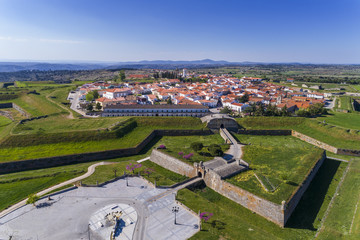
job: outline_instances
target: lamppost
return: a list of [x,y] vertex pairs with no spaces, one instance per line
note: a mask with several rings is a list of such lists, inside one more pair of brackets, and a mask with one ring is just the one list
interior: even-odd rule
[[172,209],[172,211],[174,214],[175,215],[174,222],[175,226],[177,224],[176,221],[176,213],[179,212],[179,207],[178,206],[174,206]]

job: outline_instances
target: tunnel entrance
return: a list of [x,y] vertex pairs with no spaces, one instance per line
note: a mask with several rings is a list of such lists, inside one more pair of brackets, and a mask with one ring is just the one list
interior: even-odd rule
[[197,175],[198,177],[202,178],[202,173],[199,171]]

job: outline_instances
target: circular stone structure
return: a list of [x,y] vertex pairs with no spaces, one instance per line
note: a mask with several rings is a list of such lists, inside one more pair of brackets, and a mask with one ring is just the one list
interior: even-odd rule
[[89,228],[93,234],[97,236],[97,239],[132,239],[132,238],[137,220],[137,214],[136,210],[132,207],[126,204],[113,204],[105,207],[95,212],[91,217],[89,221]]
[[237,132],[239,127],[238,124],[235,119],[226,114],[210,114],[201,118],[202,123],[206,122],[209,129],[217,131],[221,128],[225,128],[231,131]]

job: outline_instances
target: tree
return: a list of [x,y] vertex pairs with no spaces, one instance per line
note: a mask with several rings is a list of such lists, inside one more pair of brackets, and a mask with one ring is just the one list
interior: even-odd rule
[[31,194],[28,198],[26,202],[28,204],[33,204],[35,206],[36,201],[37,201],[41,198],[35,194]]
[[172,103],[172,101],[170,97],[169,97],[167,101],[168,102],[166,103],[171,105]]
[[86,97],[86,101],[90,102],[94,100],[94,96],[91,92],[87,94]]
[[120,81],[124,81],[126,77],[125,72],[125,70],[120,70],[119,75],[119,79]]
[[263,104],[261,102],[257,108],[256,106],[255,115],[258,116],[264,116],[265,114],[265,109]]
[[290,114],[288,111],[286,106],[285,105],[282,109],[281,107],[280,115],[283,116],[289,116]]
[[269,104],[266,109],[265,115],[268,116],[278,116],[279,114],[279,112],[276,106],[271,104]]
[[223,107],[225,108],[221,109],[220,113],[227,114],[229,114],[233,111],[228,107]]
[[249,97],[248,93],[245,93],[244,95],[239,98],[238,99],[239,102],[241,103],[245,103],[249,101]]
[[256,110],[256,104],[254,103],[250,103],[249,107],[247,107],[244,111],[245,113],[249,113],[250,115],[254,115],[254,114]]
[[96,109],[100,111],[102,108],[101,104],[98,102],[96,104]]
[[297,116],[302,117],[309,117],[310,115],[310,113],[304,109],[299,109],[296,113]]
[[194,151],[198,152],[199,151],[203,148],[203,143],[199,142],[193,142],[192,144],[191,142],[191,147]]
[[99,98],[99,94],[97,90],[93,90],[95,91],[92,91],[94,99],[98,99]]
[[88,104],[86,108],[88,111],[92,111],[93,109],[93,105],[92,104]]
[[211,144],[208,148],[208,150],[212,156],[222,156],[223,154],[223,152],[220,146],[216,144]]

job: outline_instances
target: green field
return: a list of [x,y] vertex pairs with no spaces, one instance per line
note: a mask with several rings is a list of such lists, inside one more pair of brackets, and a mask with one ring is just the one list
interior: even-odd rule
[[[227,181],[257,195],[278,204],[283,200],[287,201],[295,190],[304,180],[308,172],[320,157],[323,151],[318,148],[291,136],[262,136],[234,134],[242,144],[247,144],[243,148],[243,159],[249,163],[251,170],[236,175],[225,181]],[[268,185],[268,191],[272,185],[275,190],[274,192],[266,191],[257,179],[254,174],[258,175],[264,184]]]
[[225,239],[313,239],[317,228],[320,226],[321,219],[335,191],[338,182],[347,164],[330,160],[326,160],[304,195],[298,206],[292,215],[286,227],[282,228],[269,221],[219,194],[208,188],[197,190],[193,192],[187,189],[180,190],[177,195],[177,199],[197,213],[206,211],[214,214],[208,222],[202,224],[202,230],[193,236],[191,239],[208,239],[212,240]]
[[149,135],[152,129],[138,127],[134,130],[128,134],[121,138],[111,139],[99,141],[70,142],[66,142],[49,144],[43,144],[39,145],[22,147],[0,148],[0,156],[1,162],[13,161],[21,160],[44,157],[48,157],[72,154],[89,152],[93,152],[100,151],[133,147],[140,143],[147,135]]
[[[151,162],[148,160],[141,163],[142,167],[135,170],[133,174],[137,175],[139,171],[141,175],[148,180],[153,183],[155,183],[155,179],[158,186],[169,186],[187,179],[187,177],[179,175]],[[123,175],[124,171],[129,174],[132,173],[126,170],[126,166],[130,164],[137,164],[134,160],[138,158],[134,156],[132,161],[126,161],[127,158],[120,159],[123,161],[109,165],[97,166],[95,173],[90,176],[82,181],[83,184],[93,185],[97,183],[100,184],[115,178],[115,174],[114,170],[115,168],[117,176]],[[149,174],[144,173],[145,170],[150,168],[153,172]]]
[[350,111],[354,111],[353,107],[352,102],[353,101],[351,97],[347,96],[342,96],[340,97],[339,108],[342,109]]
[[51,116],[47,118],[40,119],[26,122],[23,124],[19,124],[13,131],[14,134],[29,134],[36,133],[42,131],[49,133],[54,133],[67,131],[96,130],[101,129],[105,129],[118,122],[122,122],[130,118],[128,117],[99,118],[91,119],[87,118],[83,119],[68,119],[63,115],[61,116]]
[[87,167],[91,164],[89,162],[84,164],[80,164],[60,167],[29,171],[0,175],[0,210],[1,210],[24,199],[29,195],[33,193],[38,192],[52,186],[83,174],[87,171]]
[[[318,239],[360,239],[360,208],[359,204],[360,200],[360,158],[354,158],[354,159],[350,166],[347,174],[338,194],[335,198],[334,203],[324,224],[323,230],[320,233]],[[357,210],[355,213],[356,207],[357,205]]]
[[321,121],[325,121],[326,123],[341,127],[348,129],[353,129],[360,130],[360,114],[356,113],[346,113],[336,112],[332,112],[328,115],[326,115],[322,117],[318,117],[317,120]]
[[[159,141],[158,145],[162,144],[166,146],[166,149],[162,150],[164,152],[180,160],[192,165],[194,162],[198,162],[203,161],[203,162],[211,160],[215,157],[208,152],[207,147],[211,144],[216,144],[221,145],[223,151],[226,151],[229,147],[229,145],[225,144],[223,139],[218,133],[213,135],[199,136],[186,136],[164,137]],[[190,145],[194,142],[199,142],[203,143],[204,147],[201,151],[195,152]],[[179,156],[179,152],[183,152],[183,156],[184,155],[191,153],[195,154],[188,161],[180,155]]]
[[[339,148],[354,149],[359,149],[360,144],[360,134],[356,131],[355,131],[341,127],[335,127],[337,126],[322,123],[323,118],[310,119],[291,117],[248,117],[244,118],[240,118],[236,119],[239,124],[247,129],[292,129],[302,133],[323,142]],[[349,121],[346,122],[352,126],[357,126],[359,123],[354,123],[351,116]]]
[[351,87],[357,90],[358,91],[360,91],[360,85],[352,85]]

